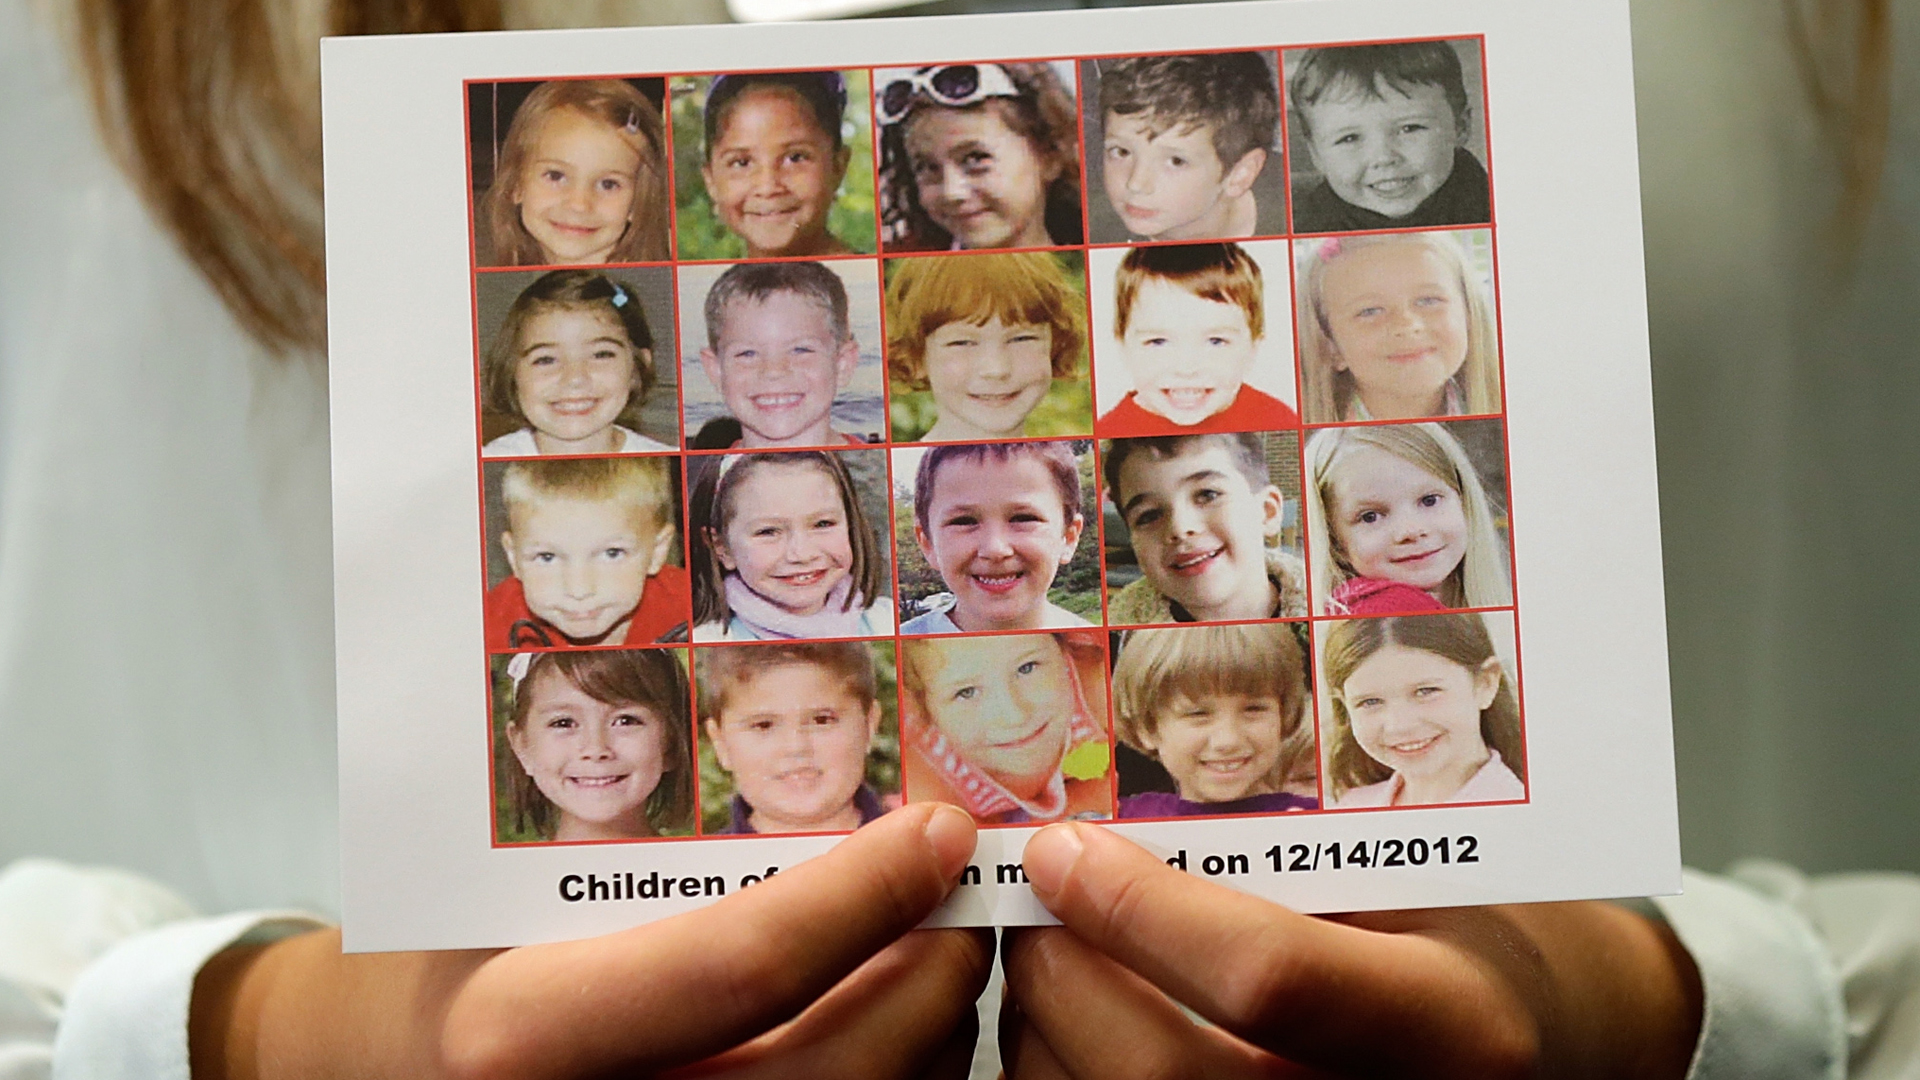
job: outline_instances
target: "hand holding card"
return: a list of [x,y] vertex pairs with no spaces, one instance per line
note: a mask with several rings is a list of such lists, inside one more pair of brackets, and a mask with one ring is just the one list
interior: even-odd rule
[[949,807],[925,806],[888,815],[822,856],[700,911],[595,939],[508,949],[342,956],[335,931],[304,935],[261,948],[228,950],[202,972],[196,988],[190,1036],[195,1075],[225,1078],[379,1075],[553,1078],[629,1073],[649,1075],[701,1060],[701,1076],[775,1064],[785,1075],[916,1076],[933,1064],[952,1064],[962,1074],[972,1055],[974,1006],[990,967],[989,937],[977,931],[910,932],[946,898],[974,849],[971,819]]
[[[1107,830],[1071,824],[1042,829],[1027,846],[1024,864],[1034,892],[1065,927],[1009,931],[1005,952],[1009,1004],[1002,1017],[1001,1052],[1011,1078],[1161,1074],[1296,1076],[1280,1058],[1339,1075],[1451,1077],[1564,1076],[1682,1077],[1693,1053],[1703,1011],[1699,973],[1670,931],[1625,909],[1599,902],[1371,913],[1315,919],[1182,873]],[[1184,1004],[1218,1027],[1196,1026],[1172,1002]]]

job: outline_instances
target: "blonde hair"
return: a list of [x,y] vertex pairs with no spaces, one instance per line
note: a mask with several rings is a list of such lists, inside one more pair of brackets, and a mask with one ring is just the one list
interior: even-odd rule
[[1438,600],[1449,608],[1506,606],[1512,603],[1511,582],[1492,504],[1477,473],[1459,442],[1439,423],[1420,423],[1321,430],[1310,439],[1305,452],[1306,484],[1304,491],[1312,556],[1311,577],[1311,610],[1325,614],[1341,614],[1330,599],[1336,590],[1356,574],[1334,536],[1329,511],[1334,502],[1338,468],[1352,449],[1365,447],[1380,450],[1416,466],[1447,484],[1460,496],[1467,528],[1466,551],[1461,561],[1434,592]]
[[1260,623],[1144,629],[1127,632],[1113,671],[1113,700],[1118,738],[1133,749],[1153,757],[1146,740],[1158,732],[1159,718],[1179,700],[1197,701],[1220,693],[1272,698],[1280,704],[1281,753],[1271,780],[1276,790],[1291,783],[1311,783],[1317,772],[1314,726],[1306,720],[1306,655],[1293,624]]
[[672,527],[676,516],[671,469],[673,459],[665,457],[616,457],[579,459],[517,459],[505,467],[501,481],[501,492],[510,531],[515,529],[514,521],[544,500],[557,499],[618,503],[635,512],[646,514],[652,528]]
[[[1328,794],[1334,802],[1351,789],[1385,781],[1394,771],[1365,753],[1353,736],[1342,690],[1357,668],[1367,659],[1389,644],[1431,653],[1474,672],[1497,656],[1482,616],[1471,612],[1336,621],[1325,638],[1322,660],[1331,721],[1326,725]],[[1520,715],[1511,680],[1503,665],[1495,698],[1481,713],[1480,732],[1483,741],[1524,784],[1527,775]]]
[[1051,370],[1054,378],[1069,378],[1080,370],[1086,342],[1084,300],[1054,255],[1042,252],[948,255],[889,261],[886,287],[887,365],[895,381],[913,390],[926,390],[929,385],[925,365],[926,338],[942,326],[959,321],[978,326],[996,318],[1006,324],[1049,325]]
[[609,264],[669,259],[667,232],[668,204],[664,125],[657,107],[625,79],[601,80],[557,80],[545,82],[532,91],[515,112],[499,150],[493,180],[482,204],[490,245],[484,265],[516,266],[544,264],[550,262],[523,222],[520,205],[522,174],[545,122],[559,111],[570,110],[598,121],[636,153],[638,160],[627,227],[608,257]]
[[1451,380],[1465,414],[1494,414],[1502,411],[1499,345],[1493,307],[1486,290],[1470,274],[1460,245],[1446,232],[1424,232],[1339,237],[1305,242],[1307,253],[1300,275],[1298,320],[1303,391],[1303,419],[1309,423],[1330,423],[1360,418],[1352,415],[1358,396],[1351,373],[1334,369],[1339,353],[1332,336],[1324,299],[1324,283],[1328,265],[1356,251],[1392,245],[1414,246],[1439,259],[1464,300],[1467,329],[1466,356]]

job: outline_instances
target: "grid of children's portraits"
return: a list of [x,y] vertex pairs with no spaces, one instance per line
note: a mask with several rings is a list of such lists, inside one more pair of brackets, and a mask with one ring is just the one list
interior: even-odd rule
[[469,83],[477,403],[495,844],[847,831],[908,800],[949,800],[988,825],[1260,815],[1526,799],[1481,38],[1176,54]]

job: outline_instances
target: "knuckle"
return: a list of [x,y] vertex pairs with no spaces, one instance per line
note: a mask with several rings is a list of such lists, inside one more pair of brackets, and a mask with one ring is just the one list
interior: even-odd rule
[[1233,1030],[1247,1031],[1265,1028],[1274,1021],[1295,1012],[1297,990],[1303,983],[1297,951],[1286,947],[1279,937],[1264,927],[1255,927],[1230,952],[1220,971],[1218,1001],[1223,1025]]

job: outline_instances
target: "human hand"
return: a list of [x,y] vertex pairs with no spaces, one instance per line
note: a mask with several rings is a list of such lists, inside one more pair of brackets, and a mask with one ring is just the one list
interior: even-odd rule
[[[1702,1003],[1698,971],[1670,931],[1622,908],[1598,902],[1370,913],[1313,918],[1188,875],[1102,827],[1066,823],[1041,830],[1028,844],[1023,861],[1035,894],[1065,926],[1008,932],[1004,946],[1009,1006],[1002,1011],[1001,1049],[1009,1080],[1148,1076],[1267,1077],[1347,1076],[1448,1078],[1563,1077],[1683,1077],[1699,1033]],[[1196,1025],[1172,1003],[1177,1000],[1219,1027]]]
[[909,932],[947,896],[974,849],[972,820],[955,808],[921,803],[887,814],[821,855],[698,911],[594,939],[505,950],[342,955],[337,932],[316,932],[255,949],[230,949],[205,967],[196,983],[189,1034],[195,1080],[295,1080],[344,1077],[561,1078],[609,1075],[965,1077],[973,1052],[975,1004],[991,965],[991,932],[953,930]]

